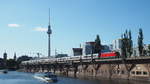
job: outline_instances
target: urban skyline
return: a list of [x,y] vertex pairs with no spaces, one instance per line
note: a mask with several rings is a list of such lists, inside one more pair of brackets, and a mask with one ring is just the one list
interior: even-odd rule
[[[1,58],[5,50],[8,54],[8,57],[13,57],[16,51],[18,57],[19,56],[25,54],[35,53],[39,52],[46,56],[47,54],[47,34],[46,34],[48,23],[48,9],[51,8],[51,27],[53,31],[53,34],[51,39],[52,43],[52,54],[54,54],[56,48],[60,54],[61,52],[71,54],[71,48],[75,47],[79,47],[79,45],[87,41],[94,41],[97,34],[99,34],[102,42],[102,44],[111,44],[113,40],[120,38],[122,33],[127,29],[131,29],[134,44],[137,44],[138,30],[142,27],[144,34],[144,43],[148,45],[150,41],[148,36],[149,34],[149,30],[150,24],[148,23],[150,19],[149,15],[150,13],[149,8],[148,10],[150,1],[145,0],[145,2],[137,0],[129,1],[131,0],[122,1],[116,0],[116,3],[112,1],[94,0],[77,0],[79,1],[71,0],[65,0],[61,1],[53,0],[45,0],[45,2],[41,1],[27,0],[21,1],[17,0],[10,2],[6,1],[2,1],[0,5],[1,13],[0,19],[1,17],[1,23],[0,27],[2,31],[0,31],[1,35],[0,36],[1,46],[0,50]],[[37,4],[32,4],[35,3]]]

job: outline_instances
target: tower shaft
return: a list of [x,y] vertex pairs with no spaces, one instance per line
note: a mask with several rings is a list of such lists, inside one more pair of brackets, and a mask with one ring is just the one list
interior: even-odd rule
[[52,56],[51,55],[51,44],[50,46],[51,42],[50,33],[48,36],[48,57]]

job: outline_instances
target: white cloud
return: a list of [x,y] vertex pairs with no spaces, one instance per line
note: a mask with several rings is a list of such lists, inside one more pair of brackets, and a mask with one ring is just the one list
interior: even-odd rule
[[20,27],[20,25],[18,24],[8,24],[8,27]]
[[47,28],[37,27],[33,29],[36,31],[45,32],[49,29]]

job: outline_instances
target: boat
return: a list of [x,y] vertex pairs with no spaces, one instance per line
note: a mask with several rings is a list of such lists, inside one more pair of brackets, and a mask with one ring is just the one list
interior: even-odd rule
[[36,73],[34,74],[34,78],[38,79],[42,81],[49,82],[57,82],[57,76],[50,72],[46,72],[42,73]]
[[9,72],[6,70],[4,70],[3,73],[6,74]]
[[0,70],[0,73],[7,74],[8,72],[8,70]]

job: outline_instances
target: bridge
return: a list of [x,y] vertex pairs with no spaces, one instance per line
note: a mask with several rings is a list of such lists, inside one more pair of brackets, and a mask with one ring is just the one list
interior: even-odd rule
[[29,72],[46,72],[48,71],[53,72],[57,74],[62,74],[67,76],[80,77],[88,76],[89,77],[97,77],[116,78],[133,79],[145,79],[149,80],[150,78],[150,56],[145,56],[133,57],[122,59],[123,58],[108,59],[92,58],[94,57],[82,58],[80,55],[79,57],[73,58],[52,58],[36,59],[23,62],[22,62],[21,66],[24,71]]

